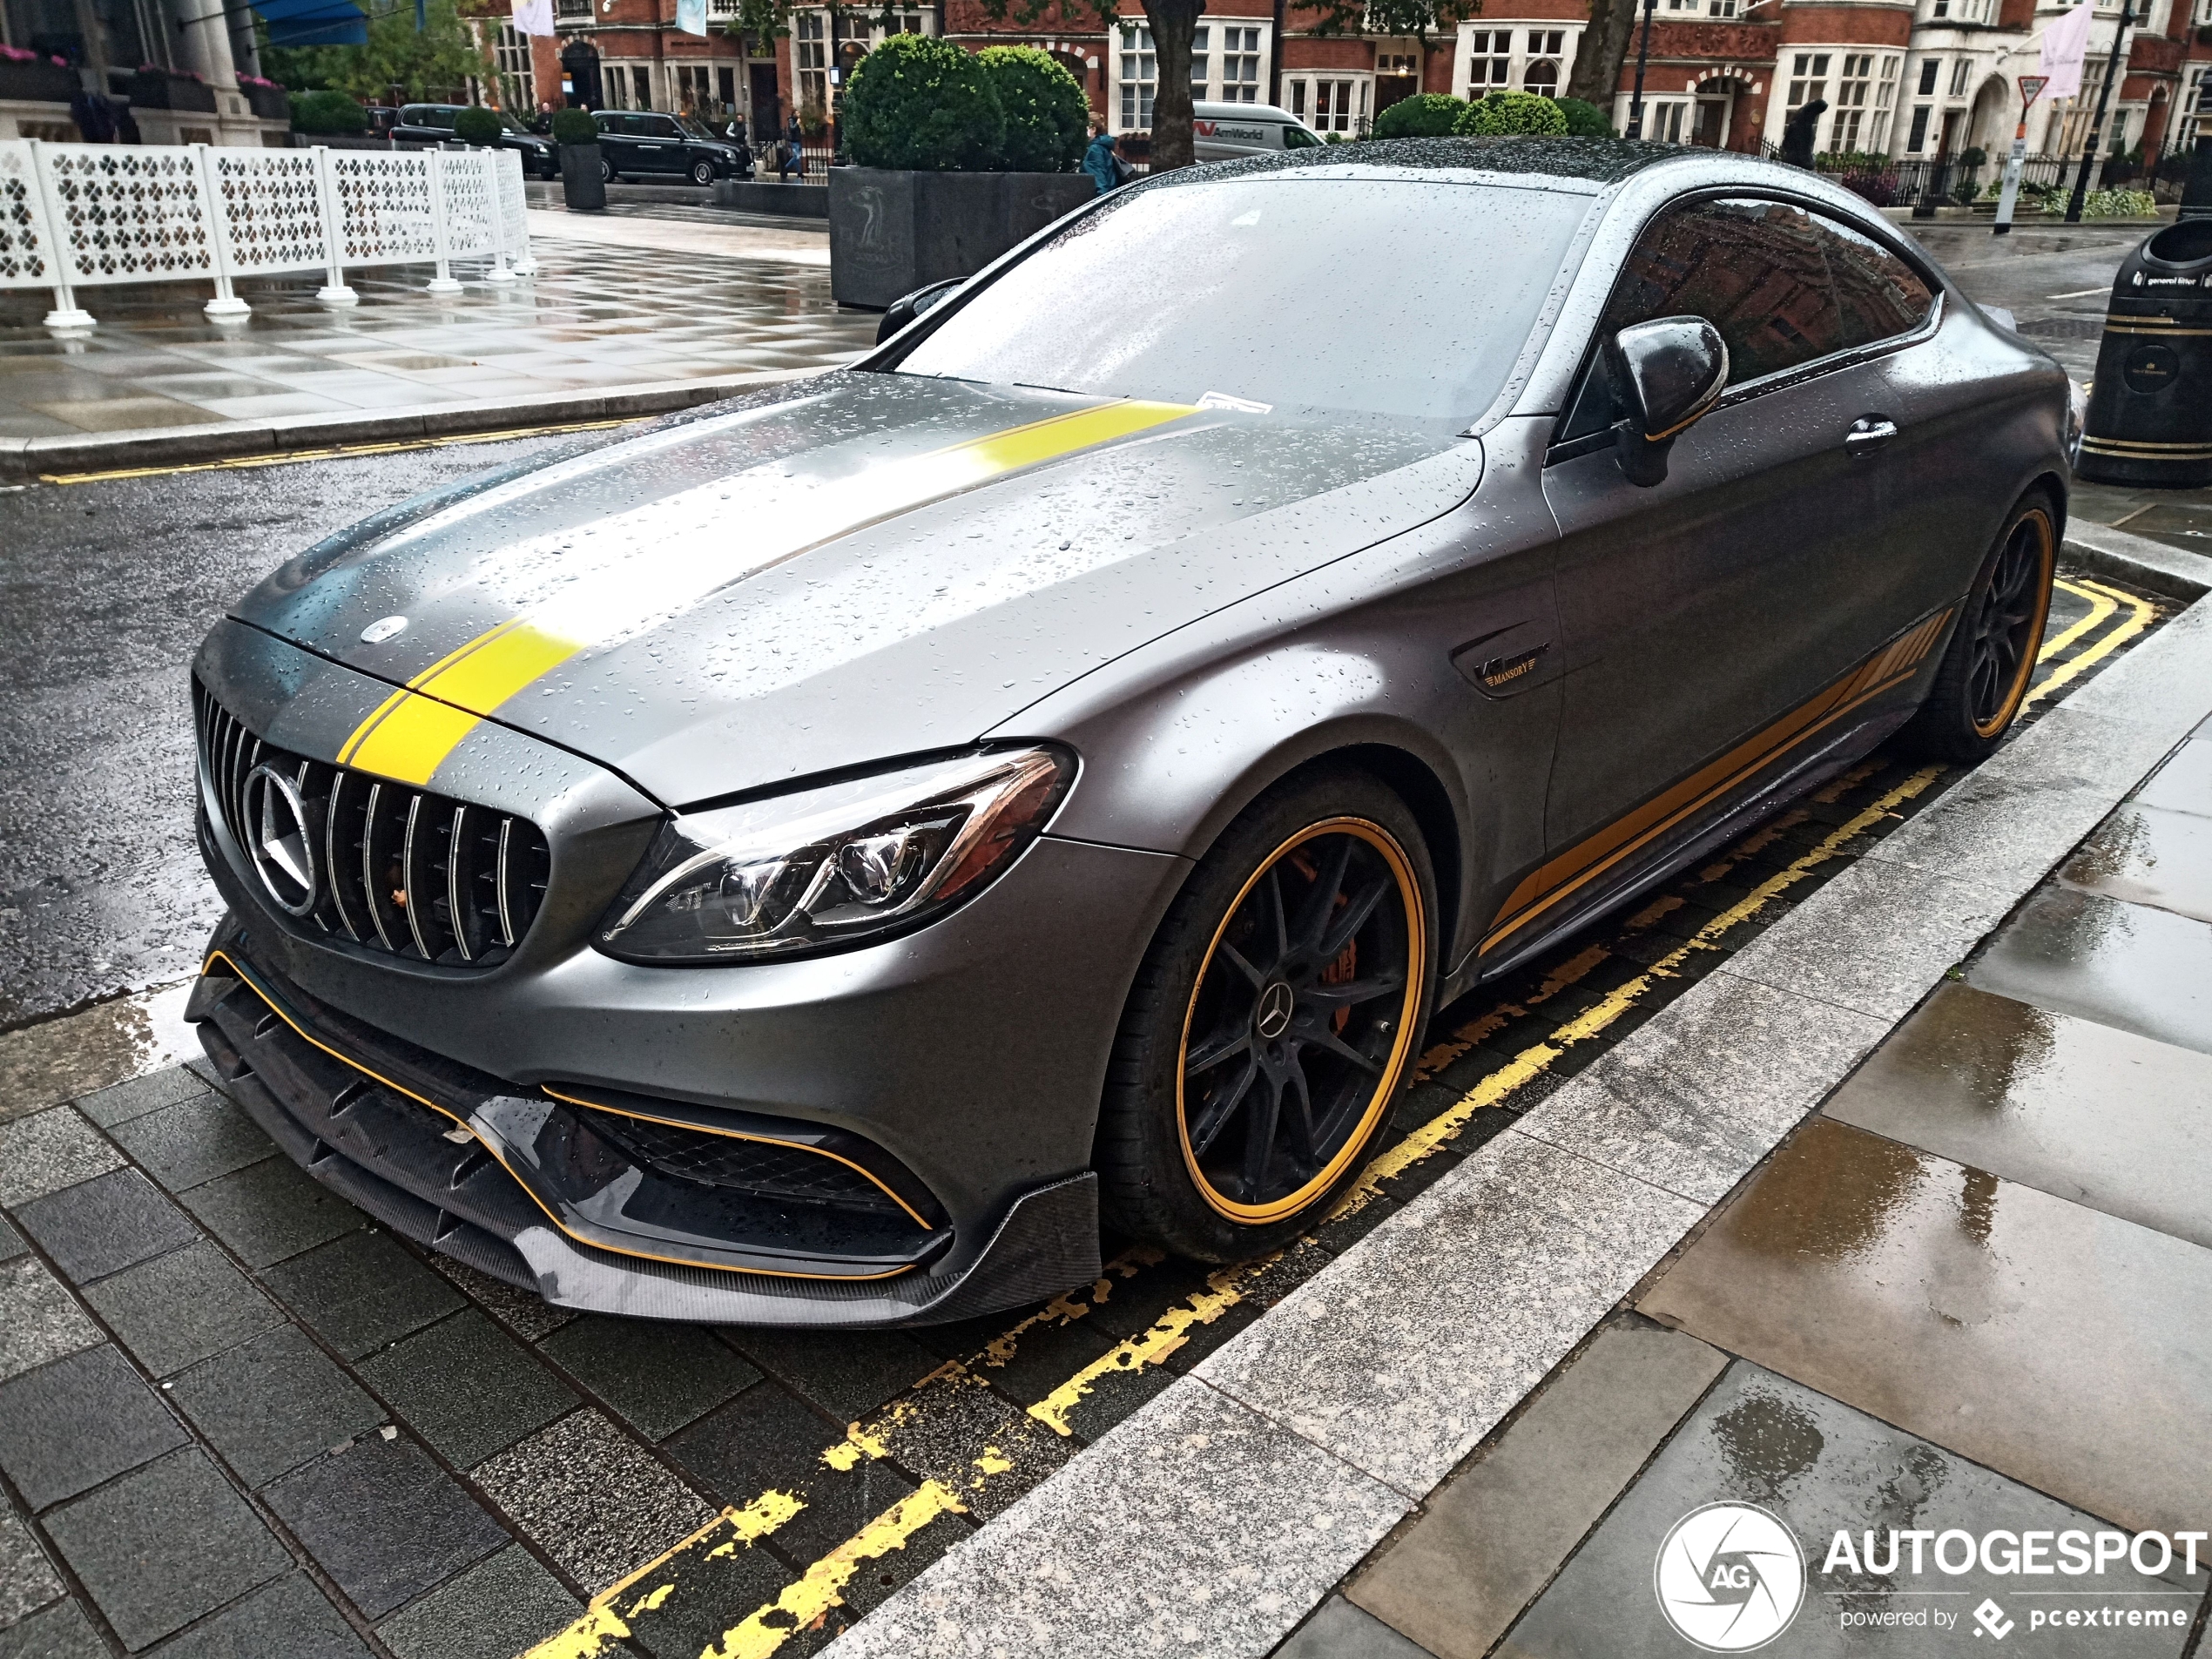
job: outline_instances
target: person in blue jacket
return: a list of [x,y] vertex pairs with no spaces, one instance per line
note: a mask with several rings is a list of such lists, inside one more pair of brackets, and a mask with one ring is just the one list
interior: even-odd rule
[[1082,170],[1093,179],[1099,195],[1106,194],[1124,181],[1124,165],[1118,156],[1116,138],[1101,125],[1096,127],[1082,164]]

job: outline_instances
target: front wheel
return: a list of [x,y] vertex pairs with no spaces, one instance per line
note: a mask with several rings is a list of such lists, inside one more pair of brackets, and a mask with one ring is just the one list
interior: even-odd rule
[[1109,1068],[1096,1155],[1107,1221],[1122,1231],[1204,1261],[1238,1261],[1287,1244],[1358,1174],[1406,1078],[1433,988],[1434,880],[1420,828],[1400,799],[1370,775],[1345,770],[1308,778],[1269,792],[1237,819],[1198,866],[1163,923],[1130,995]]
[[2025,700],[2048,617],[2059,538],[2057,511],[2051,501],[2039,491],[2016,505],[1978,573],[1925,702],[1899,734],[1905,747],[1929,758],[1967,764],[1977,763],[1993,753]]
[[693,164],[690,172],[691,181],[696,185],[703,187],[711,185],[714,179],[714,170],[711,162],[702,160]]

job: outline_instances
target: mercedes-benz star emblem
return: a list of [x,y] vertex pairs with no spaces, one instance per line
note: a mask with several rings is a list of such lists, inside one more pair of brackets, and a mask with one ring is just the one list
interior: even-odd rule
[[317,900],[317,873],[307,811],[293,782],[265,763],[250,772],[244,787],[244,822],[248,851],[264,887],[278,907],[296,918],[310,915]]
[[1294,996],[1290,986],[1280,981],[1275,981],[1263,989],[1256,1008],[1256,1028],[1262,1039],[1271,1040],[1282,1035],[1291,1022],[1294,1004]]

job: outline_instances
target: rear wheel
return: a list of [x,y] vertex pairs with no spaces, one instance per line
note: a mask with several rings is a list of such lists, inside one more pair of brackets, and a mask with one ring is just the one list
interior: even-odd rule
[[1288,1243],[1358,1172],[1406,1076],[1433,988],[1433,878],[1418,826],[1399,798],[1366,774],[1345,771],[1310,778],[1270,792],[1240,816],[1197,867],[1157,934],[1123,1013],[1104,1100],[1096,1157],[1108,1221],[1121,1231],[1204,1260],[1237,1261]]
[[2057,511],[2049,499],[2038,492],[2016,505],[1977,575],[1927,698],[1899,735],[1905,747],[1932,758],[1973,764],[1993,752],[2026,698],[2048,617],[2059,536]]
[[603,157],[600,164],[603,183],[613,183],[617,181],[618,175],[611,161]]

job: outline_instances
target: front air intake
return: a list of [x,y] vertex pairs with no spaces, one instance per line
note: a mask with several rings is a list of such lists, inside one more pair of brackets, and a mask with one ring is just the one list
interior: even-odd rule
[[550,873],[550,849],[544,834],[526,819],[276,749],[251,732],[194,679],[193,697],[201,775],[243,860],[239,878],[300,927],[392,954],[452,968],[482,969],[503,961],[524,937],[543,900]]

